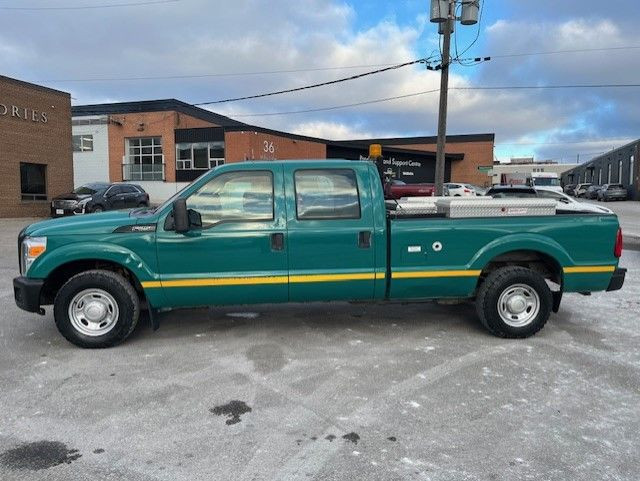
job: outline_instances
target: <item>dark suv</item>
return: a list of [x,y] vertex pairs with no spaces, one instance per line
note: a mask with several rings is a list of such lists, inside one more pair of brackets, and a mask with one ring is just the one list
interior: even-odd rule
[[149,206],[149,196],[139,185],[123,183],[90,183],[78,187],[72,192],[55,197],[51,203],[51,217],[57,217],[103,211],[145,206]]

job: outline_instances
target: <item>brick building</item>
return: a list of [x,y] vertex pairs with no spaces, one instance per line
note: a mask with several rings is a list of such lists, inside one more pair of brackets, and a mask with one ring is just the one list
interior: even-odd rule
[[73,169],[71,135],[71,111],[70,94],[6,77],[0,75],[0,161],[2,175],[0,181],[0,217],[24,217],[48,215],[50,199],[61,193],[67,192],[73,188]]
[[[73,107],[74,164],[77,184],[88,181],[88,177],[93,175],[92,181],[131,181],[141,184],[150,194],[153,201],[162,201],[207,170],[223,163],[251,160],[341,158],[356,159],[367,155],[369,143],[383,144],[383,154],[395,176],[407,182],[433,182],[435,168],[435,137],[415,137],[388,139],[364,139],[348,141],[333,141],[288,133],[246,124],[174,99],[160,100],[77,106]],[[481,165],[493,165],[493,134],[464,136],[450,136],[448,140],[445,175],[446,180],[483,184],[487,183],[488,177],[477,169]],[[107,161],[108,169],[97,167]],[[98,144],[109,146],[99,148]]]

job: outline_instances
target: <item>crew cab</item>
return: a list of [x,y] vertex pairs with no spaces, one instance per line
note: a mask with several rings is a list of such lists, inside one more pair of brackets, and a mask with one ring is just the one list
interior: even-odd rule
[[618,267],[623,241],[617,218],[614,214],[554,214],[555,210],[535,213],[522,203],[538,202],[546,210],[554,200],[453,198],[436,201],[452,208],[461,203],[463,213],[470,210],[464,203],[475,202],[482,209],[473,216],[455,216],[440,210],[428,214],[417,210],[386,210],[382,183],[375,165],[368,161],[306,160],[226,164],[206,173],[158,207],[49,220],[29,225],[18,236],[21,276],[14,279],[15,302],[24,310],[45,314],[43,306],[52,304],[55,323],[64,337],[80,347],[109,347],[125,340],[134,329],[142,308],[148,309],[153,326],[158,327],[158,310],[193,306],[345,300],[360,301],[474,298],[479,319],[490,332],[500,337],[521,338],[535,334],[558,309],[563,292],[588,292],[621,289],[626,270]]

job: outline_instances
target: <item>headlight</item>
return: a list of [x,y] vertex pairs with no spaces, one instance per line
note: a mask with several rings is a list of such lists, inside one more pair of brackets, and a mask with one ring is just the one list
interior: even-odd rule
[[47,239],[46,237],[35,237],[31,238],[27,237],[22,241],[21,252],[21,274],[25,276],[29,269],[36,258],[46,251]]

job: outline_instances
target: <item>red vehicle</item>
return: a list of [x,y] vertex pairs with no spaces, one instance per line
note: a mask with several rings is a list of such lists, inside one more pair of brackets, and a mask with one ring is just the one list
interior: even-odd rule
[[384,189],[385,199],[399,199],[403,197],[434,196],[435,194],[435,185],[433,184],[426,183],[406,184],[405,182],[398,180],[391,180],[385,184]]

